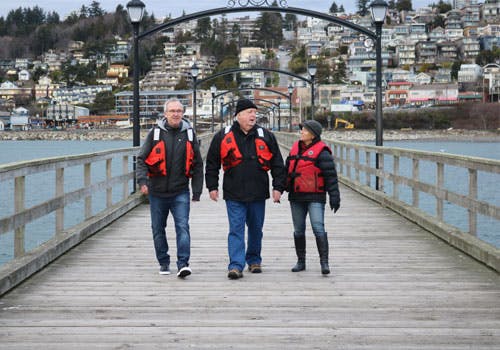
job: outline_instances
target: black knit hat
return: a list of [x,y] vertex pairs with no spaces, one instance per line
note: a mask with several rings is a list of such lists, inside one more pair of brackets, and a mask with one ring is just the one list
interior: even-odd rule
[[239,99],[237,102],[235,114],[235,116],[242,111],[248,109],[253,108],[257,109],[257,106],[251,101],[247,99]]
[[320,123],[314,120],[306,120],[301,124],[299,125],[301,129],[304,127],[309,131],[317,138],[319,139],[321,135],[322,131],[322,127]]

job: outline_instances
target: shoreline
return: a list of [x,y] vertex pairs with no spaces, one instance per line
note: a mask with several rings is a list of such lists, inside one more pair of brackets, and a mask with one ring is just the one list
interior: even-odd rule
[[[93,129],[87,130],[80,129],[76,130],[40,130],[18,131],[4,131],[0,132],[0,141],[21,141],[36,140],[59,141],[67,140],[80,141],[91,141],[100,140],[104,141],[123,140],[132,140],[132,130],[114,129]],[[384,130],[384,141],[406,141],[410,140],[421,141],[450,141],[491,142],[500,142],[500,131],[484,130],[471,130],[457,129],[435,130],[389,130]],[[375,130],[341,130],[329,131],[325,130],[322,135],[322,138],[348,142],[355,141],[375,141]],[[141,130],[141,140],[146,137],[148,130]]]

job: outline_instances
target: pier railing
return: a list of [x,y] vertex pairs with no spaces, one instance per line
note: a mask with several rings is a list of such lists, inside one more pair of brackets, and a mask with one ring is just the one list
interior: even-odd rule
[[[323,139],[332,148],[337,166],[340,181],[364,195],[377,201],[428,230],[457,248],[500,272],[500,256],[499,249],[486,241],[480,229],[496,234],[500,223],[500,209],[497,198],[490,191],[499,184],[500,176],[500,161],[488,159],[387,147],[381,147]],[[297,134],[276,133],[281,145],[288,148],[298,139]],[[375,159],[379,154],[379,166],[377,170]],[[375,184],[378,176],[379,190],[375,190]],[[457,228],[457,221],[465,223]]]
[[[132,193],[134,180],[133,161],[139,149],[130,147],[86,154],[47,158],[0,165],[0,295],[4,293],[87,238],[143,202],[144,198],[140,193]],[[206,156],[212,134],[199,135],[202,157]]]

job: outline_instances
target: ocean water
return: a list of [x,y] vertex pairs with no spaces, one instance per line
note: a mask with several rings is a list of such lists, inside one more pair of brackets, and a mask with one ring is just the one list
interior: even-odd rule
[[[0,164],[58,156],[89,153],[118,148],[131,147],[132,141],[0,141]],[[500,142],[402,141],[385,141],[384,146],[480,157],[500,160]],[[53,236],[55,216],[50,215],[26,226],[26,250],[32,249]],[[53,176],[47,176],[42,179],[26,180],[26,190],[37,194],[31,198],[27,198],[26,207],[45,201],[53,195],[53,185],[45,185],[55,183]],[[499,176],[494,174],[484,174],[480,172],[478,176],[479,188],[478,198],[500,205],[500,195]],[[500,248],[500,229],[498,220],[478,216],[478,236],[485,241]],[[467,193],[468,185],[468,174],[460,169],[445,169],[445,186],[459,193]],[[468,231],[467,222],[467,211],[445,202],[444,214],[446,219],[464,231]],[[0,218],[13,213],[12,193],[9,193],[7,184],[0,182]],[[13,233],[0,235],[0,265],[13,258]],[[75,169],[73,174],[69,168],[65,175],[65,182],[66,190],[80,188],[82,180],[82,171]],[[76,203],[66,209],[75,215],[68,215],[65,224],[66,228],[82,220],[82,203]],[[436,171],[431,164],[427,164],[423,161],[420,165],[420,178],[433,183]],[[420,199],[420,209],[435,215],[435,200],[421,192]],[[411,190],[403,186],[399,189],[401,199],[411,204]],[[98,211],[103,207],[104,193],[102,198],[95,196],[92,203],[93,210]],[[411,174],[411,164],[401,160],[400,167],[400,172],[407,175]],[[92,172],[93,181],[100,178],[104,179],[105,174]],[[393,193],[390,182],[386,182],[385,191],[389,194]],[[392,169],[391,161],[385,161],[385,167]],[[121,191],[117,190],[113,194],[119,197]],[[117,162],[116,167],[122,167]]]

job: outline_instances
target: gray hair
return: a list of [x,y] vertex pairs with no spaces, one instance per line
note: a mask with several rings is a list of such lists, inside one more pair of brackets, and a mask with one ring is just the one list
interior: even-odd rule
[[171,98],[167,100],[166,101],[164,104],[164,113],[166,113],[168,108],[168,105],[172,103],[178,102],[179,103],[183,106],[183,110],[185,108],[183,104],[179,99],[175,98]]

